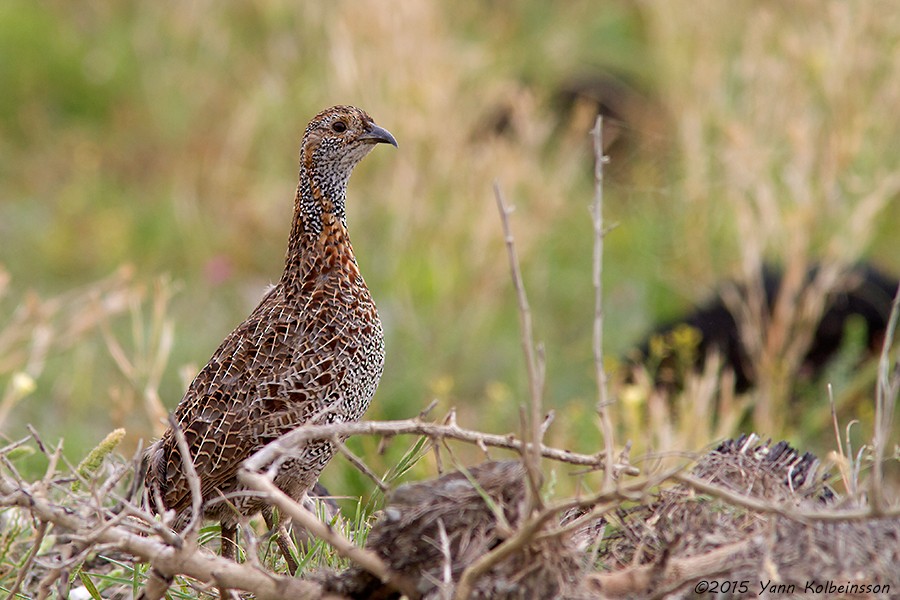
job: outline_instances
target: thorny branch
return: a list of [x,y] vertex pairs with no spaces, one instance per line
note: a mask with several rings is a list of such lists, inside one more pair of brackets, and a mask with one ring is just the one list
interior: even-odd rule
[[[246,461],[244,466],[251,471],[263,471],[268,466],[310,440],[329,439],[335,436],[370,435],[386,436],[407,435],[422,435],[436,440],[453,439],[482,446],[509,449],[525,454],[531,446],[511,434],[507,435],[490,434],[459,427],[454,423],[444,425],[424,422],[414,419],[391,421],[371,421],[301,426],[265,446]],[[546,446],[541,444],[539,449],[542,457],[561,462],[600,469],[605,466],[605,457],[603,452],[593,455],[583,454]],[[613,464],[617,472],[636,476],[641,471],[629,464]]]

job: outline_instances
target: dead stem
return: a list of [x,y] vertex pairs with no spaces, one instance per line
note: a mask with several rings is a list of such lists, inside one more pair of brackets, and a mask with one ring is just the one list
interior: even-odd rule
[[188,446],[180,427],[173,416],[169,416],[169,421],[175,436],[182,464],[191,495],[191,518],[182,535],[190,540],[194,539],[202,518],[202,500],[201,483],[196,471]]
[[873,438],[873,467],[871,479],[871,513],[876,516],[883,516],[887,510],[887,502],[884,496],[883,465],[885,450],[891,431],[894,411],[900,385],[900,371],[895,361],[892,365],[890,354],[900,312],[900,285],[894,298],[879,362],[878,381],[876,393],[875,420]]
[[48,528],[48,522],[42,520],[39,524],[32,542],[32,547],[24,563],[21,567],[14,583],[7,596],[7,600],[13,600],[17,595],[26,575],[30,574],[31,565],[32,565],[44,539]]
[[607,382],[607,377],[603,363],[603,298],[602,275],[604,232],[603,211],[603,166],[608,161],[603,152],[602,127],[602,115],[598,115],[592,133],[595,166],[594,170],[595,182],[593,201],[591,209],[594,239],[592,269],[594,292],[593,347],[595,372],[598,386],[598,400],[596,409],[599,416],[604,443],[606,466],[604,473],[604,488],[611,488],[617,472],[612,468],[615,454],[614,429],[609,409],[610,403]]
[[520,322],[522,346],[525,355],[530,394],[528,429],[523,437],[530,443],[522,455],[529,481],[528,512],[539,509],[542,503],[540,492],[543,478],[540,467],[540,449],[542,437],[541,423],[542,419],[542,398],[544,383],[544,363],[543,358],[535,345],[531,313],[522,277],[517,253],[509,219],[512,209],[505,202],[498,182],[494,182],[494,194],[500,214],[511,274],[516,294]]

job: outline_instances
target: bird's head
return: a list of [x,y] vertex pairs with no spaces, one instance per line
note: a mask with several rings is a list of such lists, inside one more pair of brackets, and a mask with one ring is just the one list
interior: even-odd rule
[[312,119],[306,129],[300,149],[300,176],[295,201],[296,223],[304,232],[318,236],[324,227],[339,223],[346,228],[345,197],[348,180],[353,169],[377,143],[387,143],[397,146],[395,139],[388,131],[376,125],[370,116],[360,109],[350,106],[337,106],[324,110]]
[[372,118],[361,109],[351,106],[336,106],[324,110],[311,120],[306,129],[301,148],[301,166],[311,173],[316,173],[320,179],[334,179],[345,183],[352,170],[367,153],[378,143],[388,143],[396,147],[397,143],[391,133],[375,124]]

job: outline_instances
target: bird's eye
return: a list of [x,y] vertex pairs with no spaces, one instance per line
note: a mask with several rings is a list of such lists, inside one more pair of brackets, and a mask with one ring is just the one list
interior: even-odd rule
[[337,120],[332,125],[332,130],[337,133],[344,133],[347,129],[347,125],[343,121]]

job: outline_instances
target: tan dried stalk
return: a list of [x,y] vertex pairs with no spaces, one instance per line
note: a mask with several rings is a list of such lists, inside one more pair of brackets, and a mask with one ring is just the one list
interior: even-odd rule
[[505,202],[499,184],[495,182],[494,193],[500,214],[508,256],[511,275],[516,293],[521,332],[521,342],[526,361],[529,391],[528,429],[523,437],[527,440],[528,446],[523,454],[523,458],[529,481],[528,512],[540,508],[542,502],[540,493],[543,477],[540,466],[542,435],[542,399],[544,384],[544,361],[535,343],[530,306],[527,298],[509,218],[512,209]]

